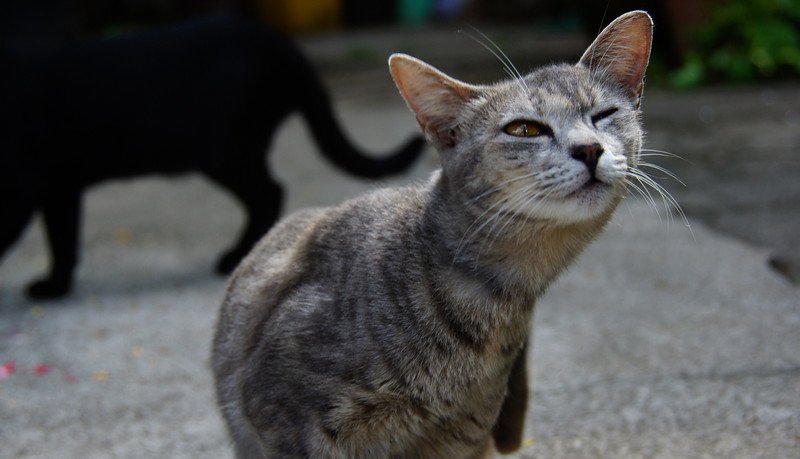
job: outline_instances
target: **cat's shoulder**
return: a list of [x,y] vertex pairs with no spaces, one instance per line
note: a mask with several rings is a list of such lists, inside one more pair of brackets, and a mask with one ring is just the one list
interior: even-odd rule
[[335,208],[310,208],[298,211],[283,219],[275,226],[260,240],[234,273],[233,278],[253,275],[261,277],[272,271],[280,270],[302,257],[302,248],[313,236],[317,227],[321,225],[335,213]]
[[398,219],[407,219],[419,213],[429,196],[428,187],[425,183],[400,187],[380,188],[361,196],[346,201],[336,206],[305,209],[297,211],[282,220],[264,236],[236,270],[234,277],[253,275],[264,278],[278,271],[293,271],[289,266],[297,267],[301,265],[312,245],[323,239],[343,239],[364,236],[362,232],[391,224]]
[[336,206],[305,209],[295,212],[282,220],[263,237],[235,271],[231,282],[236,283],[246,279],[270,279],[281,282],[300,273],[309,258],[309,253],[315,245],[344,244],[350,239],[369,237],[367,233],[386,230],[396,230],[397,222],[412,220],[420,214],[430,196],[429,184],[417,184],[400,187],[381,188],[344,202]]

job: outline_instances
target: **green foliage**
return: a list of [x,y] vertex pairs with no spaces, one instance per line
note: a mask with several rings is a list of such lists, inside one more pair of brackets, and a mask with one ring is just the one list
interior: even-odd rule
[[672,75],[671,81],[674,86],[685,88],[713,80],[741,82],[786,75],[800,75],[800,0],[729,0],[721,3],[714,12],[710,23],[697,30],[693,48],[688,51],[683,67]]

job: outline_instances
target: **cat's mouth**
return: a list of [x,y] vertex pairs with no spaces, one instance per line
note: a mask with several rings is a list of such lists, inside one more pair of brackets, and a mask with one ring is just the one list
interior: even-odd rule
[[582,219],[586,218],[590,218],[603,211],[612,203],[615,192],[614,184],[594,177],[588,179],[566,195],[562,202],[566,209],[572,209],[573,214],[572,218]]
[[567,195],[568,198],[575,198],[588,197],[591,195],[608,192],[612,188],[611,184],[601,180],[594,176],[592,176]]

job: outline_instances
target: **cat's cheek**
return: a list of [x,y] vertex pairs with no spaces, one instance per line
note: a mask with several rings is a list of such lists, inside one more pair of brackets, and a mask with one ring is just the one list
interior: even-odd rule
[[628,169],[627,158],[621,155],[616,155],[608,154],[599,161],[597,168],[596,175],[601,182],[611,185],[615,185],[622,182]]

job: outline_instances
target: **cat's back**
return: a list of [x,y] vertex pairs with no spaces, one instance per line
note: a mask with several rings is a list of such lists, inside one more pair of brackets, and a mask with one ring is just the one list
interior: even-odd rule
[[301,291],[308,295],[310,290],[336,290],[337,277],[344,282],[348,274],[356,275],[359,270],[354,264],[368,257],[378,256],[383,251],[389,250],[418,219],[425,199],[425,191],[421,186],[379,190],[336,207],[311,209],[296,212],[276,225],[256,246],[234,272],[222,307],[215,345],[215,350],[237,360],[244,358],[251,340],[258,340],[260,329],[281,321],[280,306],[287,296]]

